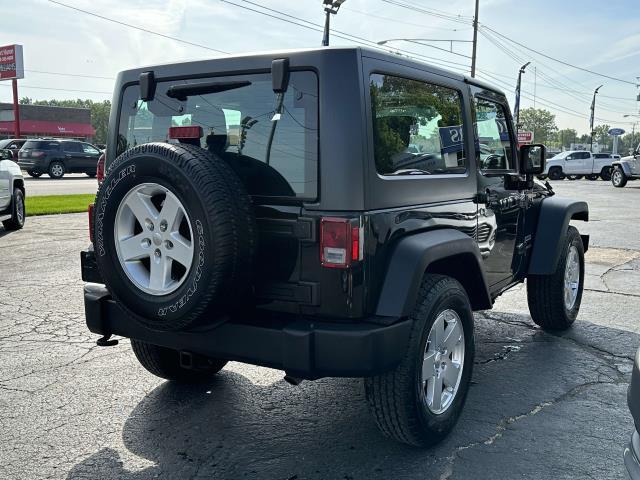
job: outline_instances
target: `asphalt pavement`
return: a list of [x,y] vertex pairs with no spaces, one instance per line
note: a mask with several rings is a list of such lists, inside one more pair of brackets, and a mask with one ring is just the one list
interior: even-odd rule
[[26,196],[58,195],[77,194],[95,194],[98,187],[96,178],[90,178],[84,174],[66,174],[62,179],[56,180],[52,179],[46,174],[38,178],[33,178],[24,173]]
[[151,376],[137,362],[126,339],[116,347],[100,348],[84,325],[79,252],[87,243],[86,214],[28,218],[24,231],[0,231],[0,479],[66,478],[71,479],[322,479],[626,479],[621,453],[634,427],[626,406],[626,390],[634,351],[640,344],[640,236],[638,204],[640,193],[633,183],[624,189],[615,189],[605,182],[555,182],[558,193],[590,201],[591,223],[577,225],[591,235],[592,247],[587,254],[586,288],[578,321],[570,331],[556,335],[543,332],[530,321],[524,285],[501,296],[493,310],[476,314],[477,355],[467,405],[455,430],[441,445],[425,450],[400,445],[381,436],[367,410],[360,379],[324,379],[294,387],[284,382],[281,371],[230,363],[210,384],[194,387],[176,386]]

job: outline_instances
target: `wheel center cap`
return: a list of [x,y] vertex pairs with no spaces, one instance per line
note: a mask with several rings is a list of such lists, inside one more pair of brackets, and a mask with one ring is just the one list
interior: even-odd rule
[[159,246],[162,244],[162,237],[160,233],[157,232],[152,235],[152,238],[154,245]]

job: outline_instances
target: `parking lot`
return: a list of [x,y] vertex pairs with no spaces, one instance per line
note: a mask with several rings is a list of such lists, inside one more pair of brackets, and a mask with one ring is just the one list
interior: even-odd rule
[[84,174],[68,174],[61,179],[57,180],[51,179],[48,175],[44,175],[38,178],[32,178],[25,174],[26,190],[29,196],[52,195],[85,194],[96,193],[98,186],[96,178],[90,178]]
[[393,443],[381,436],[367,410],[360,379],[324,379],[294,387],[284,382],[280,371],[232,363],[208,385],[190,387],[171,385],[148,374],[135,359],[126,340],[115,347],[99,348],[85,327],[79,253],[88,243],[86,214],[29,218],[23,231],[9,233],[0,229],[0,350],[3,360],[0,364],[0,478],[139,479],[157,478],[374,479],[490,479],[515,478],[560,479],[569,478],[626,479],[621,453],[632,431],[632,420],[626,405],[626,390],[633,352],[640,344],[640,246],[638,201],[640,182],[615,190],[608,181],[554,182],[557,193],[589,201],[592,221],[579,229],[591,235],[591,247],[586,257],[586,287],[579,319],[570,331],[556,335],[543,332],[529,320],[524,285],[499,298],[493,310],[476,314],[477,355],[470,392],[463,415],[452,435],[436,448],[421,450]]

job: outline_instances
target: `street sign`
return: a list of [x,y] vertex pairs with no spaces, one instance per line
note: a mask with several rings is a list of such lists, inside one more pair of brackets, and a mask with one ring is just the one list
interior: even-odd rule
[[625,130],[621,128],[611,128],[608,132],[609,135],[615,136],[619,136],[624,134],[625,132]]
[[19,79],[24,78],[24,71],[23,58],[22,45],[16,45],[0,46],[0,80]]
[[533,139],[533,132],[529,131],[518,131],[518,143],[521,144],[528,144],[532,143]]

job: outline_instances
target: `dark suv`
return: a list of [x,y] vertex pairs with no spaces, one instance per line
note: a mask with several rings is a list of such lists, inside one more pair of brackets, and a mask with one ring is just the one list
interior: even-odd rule
[[533,182],[544,166],[544,145],[518,146],[505,94],[488,84],[398,56],[360,48],[325,48],[225,58],[124,71],[118,75],[107,144],[106,175],[90,214],[92,246],[81,255],[85,293],[86,322],[91,331],[102,335],[97,344],[112,345],[111,335],[128,336],[137,359],[151,373],[173,381],[207,381],[231,360],[282,369],[290,383],[327,377],[363,377],[366,397],[380,430],[394,439],[414,445],[432,445],[452,429],[463,407],[471,378],[474,358],[474,311],[490,309],[500,293],[526,280],[532,320],[547,329],[567,329],[576,319],[581,301],[588,239],[568,224],[572,219],[588,221],[587,203],[555,197],[550,187]]
[[60,179],[67,173],[85,173],[91,177],[95,177],[97,164],[101,151],[89,143],[72,140],[44,139],[27,140],[20,150],[18,157],[18,163],[22,170],[26,170],[29,175],[36,178],[47,172],[52,179]]

